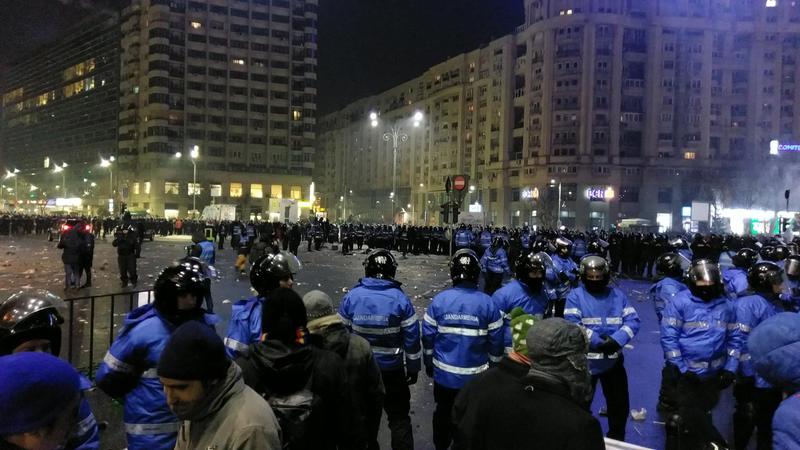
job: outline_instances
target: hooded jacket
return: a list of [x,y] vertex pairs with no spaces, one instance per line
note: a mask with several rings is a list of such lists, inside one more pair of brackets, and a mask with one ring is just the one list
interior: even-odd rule
[[510,325],[511,316],[510,318],[511,311],[518,307],[522,308],[525,313],[533,316],[538,319],[542,319],[550,301],[543,286],[539,293],[535,292],[526,285],[517,279],[513,279],[504,286],[493,293],[492,300],[499,309],[504,320],[504,345],[507,354],[512,350],[512,335]]
[[347,377],[344,364],[337,354],[308,345],[296,344],[289,346],[277,340],[269,340],[251,345],[249,352],[235,361],[241,367],[244,383],[268,400],[271,395],[288,395],[303,390],[312,376],[310,388],[315,397],[315,405],[309,420],[310,429],[314,431],[313,436],[306,436],[309,450],[318,450],[342,448],[351,448],[354,440],[353,412],[347,390]]
[[739,352],[739,371],[742,376],[755,378],[756,388],[772,388],[769,383],[756,373],[748,348],[747,341],[753,329],[767,319],[783,311],[783,306],[777,301],[763,294],[757,293],[738,298],[734,303],[736,310],[736,327],[733,334],[733,348]]
[[747,270],[742,268],[732,267],[725,270],[722,274],[722,279],[726,292],[734,297],[742,295],[749,287],[747,279]]
[[312,342],[317,339],[319,346],[336,354],[344,361],[347,373],[347,383],[353,407],[352,412],[352,419],[357,431],[355,437],[358,448],[366,448],[367,444],[376,440],[379,426],[385,391],[380,370],[376,362],[369,344],[364,338],[348,332],[337,316],[328,316],[335,320],[318,329],[312,330]]
[[661,321],[666,304],[670,302],[674,296],[680,292],[689,289],[686,285],[678,280],[670,277],[665,277],[653,284],[649,291],[650,297],[653,302],[657,318]]
[[206,398],[186,417],[181,417],[182,421],[175,450],[186,450],[215,448],[229,450],[281,450],[281,446],[279,425],[272,410],[265,400],[252,389],[244,384],[240,367],[232,363],[229,367],[226,378],[211,388]]

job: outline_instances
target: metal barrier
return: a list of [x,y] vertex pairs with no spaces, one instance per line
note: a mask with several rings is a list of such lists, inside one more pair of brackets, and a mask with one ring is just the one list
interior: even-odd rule
[[134,291],[65,299],[68,309],[65,321],[67,326],[62,327],[62,342],[66,342],[66,358],[72,365],[92,378],[96,367],[103,358],[106,352],[113,342],[119,329],[124,325],[124,319],[129,312],[140,306],[151,303],[153,299],[153,291],[149,290]]

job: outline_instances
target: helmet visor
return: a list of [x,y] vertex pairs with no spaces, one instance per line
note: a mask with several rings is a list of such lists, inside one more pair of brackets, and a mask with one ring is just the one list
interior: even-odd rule
[[21,291],[11,296],[0,305],[0,328],[10,330],[14,330],[16,326],[37,312],[47,309],[53,309],[55,313],[51,314],[54,318],[49,320],[58,320],[58,323],[63,323],[63,315],[66,310],[66,306],[63,300],[48,291],[40,290],[35,290],[31,291]]

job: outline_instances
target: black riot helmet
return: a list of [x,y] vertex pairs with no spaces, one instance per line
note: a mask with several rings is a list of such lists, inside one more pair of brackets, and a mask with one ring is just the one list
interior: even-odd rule
[[[154,306],[165,318],[177,326],[189,319],[201,317],[201,305],[206,292],[205,275],[200,268],[190,263],[180,263],[175,265],[168,267],[161,272],[154,284]],[[194,296],[196,300],[195,308],[189,310],[179,310],[178,305],[178,297],[190,294]]]
[[600,256],[590,255],[581,259],[579,267],[579,271],[582,283],[588,292],[592,293],[601,293],[605,291],[610,281],[610,268],[608,262]]
[[21,344],[36,339],[47,339],[50,344],[50,350],[54,356],[59,356],[61,343],[61,330],[60,326],[64,321],[61,312],[67,310],[64,301],[57,296],[46,290],[24,290],[13,294],[0,304],[0,356],[11,354]]
[[772,261],[777,262],[783,261],[790,255],[790,251],[788,247],[782,244],[775,246],[772,254],[773,258]]
[[573,243],[569,239],[562,237],[558,237],[555,241],[555,245],[558,255],[565,258],[570,256],[572,252]]
[[677,253],[673,252],[661,254],[657,259],[655,263],[657,276],[666,277],[680,279],[690,262]]
[[800,278],[800,255],[789,255],[784,262],[784,270],[787,276],[791,279],[796,279]]
[[750,248],[740,248],[731,258],[732,262],[734,266],[739,268],[748,269],[754,265],[758,260],[759,256],[757,252]]
[[707,302],[723,296],[723,288],[721,274],[718,266],[710,260],[704,259],[700,259],[692,263],[691,268],[686,272],[685,281],[691,292],[694,296],[698,297]]
[[604,257],[606,254],[606,250],[599,240],[592,240],[587,246],[586,250],[588,254],[592,255],[596,255]]
[[266,298],[269,293],[279,287],[282,280],[293,279],[294,271],[289,257],[283,253],[267,253],[256,260],[251,269],[250,274],[251,285],[257,292],[260,297]]
[[454,254],[450,264],[450,276],[455,286],[465,281],[470,282],[477,283],[479,279],[481,271],[480,264],[480,260],[474,251],[467,249],[461,249]]
[[672,248],[674,250],[683,249],[687,249],[690,247],[689,246],[685,239],[681,238],[682,237],[677,237],[669,242],[669,244]]
[[493,249],[497,249],[504,246],[504,241],[502,236],[497,235],[493,237],[491,246]]
[[392,280],[395,277],[397,268],[397,262],[391,252],[385,249],[377,249],[368,255],[363,264],[365,268],[365,276],[367,277]]
[[776,286],[780,287],[783,283],[783,269],[778,265],[773,262],[762,261],[753,265],[748,271],[747,280],[750,288],[753,292],[775,295]]
[[521,256],[517,260],[515,267],[515,276],[517,280],[535,291],[540,291],[545,279],[546,273],[546,269],[553,266],[552,260],[548,254],[544,252],[539,252],[535,253],[531,252]]
[[540,237],[532,244],[531,249],[533,253],[545,252],[546,253],[552,253],[555,249],[550,243],[547,239]]
[[762,247],[759,252],[762,259],[769,261],[775,261],[774,257],[775,247],[771,245],[767,245],[767,246]]

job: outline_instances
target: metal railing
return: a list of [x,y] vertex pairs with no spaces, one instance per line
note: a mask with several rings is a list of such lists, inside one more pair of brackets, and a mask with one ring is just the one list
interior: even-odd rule
[[66,326],[62,327],[62,342],[66,343],[66,358],[72,365],[92,378],[97,367],[114,340],[118,332],[124,324],[124,320],[128,313],[138,307],[152,302],[154,298],[151,290],[134,291],[88,296],[65,299],[67,306],[65,321]]

